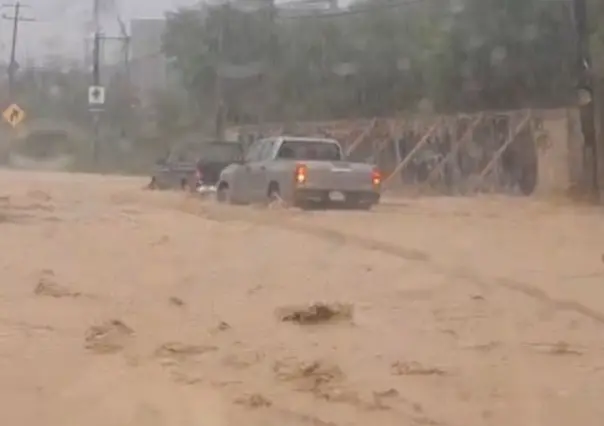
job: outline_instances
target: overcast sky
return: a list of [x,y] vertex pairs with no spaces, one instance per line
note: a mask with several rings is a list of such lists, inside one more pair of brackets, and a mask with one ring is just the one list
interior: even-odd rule
[[[22,9],[22,16],[26,18],[36,18],[37,22],[24,22],[20,23],[17,53],[18,61],[23,65],[30,60],[40,61],[47,54],[55,53],[61,56],[67,56],[80,59],[84,54],[84,37],[91,32],[92,0],[29,0],[23,2],[30,6]],[[165,12],[181,6],[193,6],[200,0],[101,0],[106,3],[106,11],[103,17],[103,26],[107,35],[118,35],[116,8],[113,5],[114,1],[120,14],[127,21],[133,18],[143,18],[162,17]],[[0,59],[8,61],[10,50],[12,27],[12,23],[4,19],[0,24]],[[3,11],[5,15],[13,16],[13,10],[6,7]]]
[[[93,0],[22,0],[27,6],[22,9],[21,17],[34,18],[36,22],[24,22],[20,23],[17,51],[17,59],[21,66],[25,66],[32,62],[39,64],[50,55],[82,61],[85,54],[84,38],[92,36],[92,14]],[[104,6],[102,22],[104,33],[109,36],[119,36],[119,28],[117,21],[118,13],[126,23],[132,18],[161,18],[168,11],[199,4],[201,0],[101,0]],[[9,59],[13,23],[9,20],[3,19],[0,23],[0,61],[6,63]],[[119,53],[120,43],[115,42],[106,42],[106,58]],[[280,3],[312,1],[314,0],[276,0]],[[4,8],[3,14],[13,16],[14,11],[10,8]],[[348,4],[351,0],[343,0],[340,4]],[[211,2],[215,0],[203,0]]]

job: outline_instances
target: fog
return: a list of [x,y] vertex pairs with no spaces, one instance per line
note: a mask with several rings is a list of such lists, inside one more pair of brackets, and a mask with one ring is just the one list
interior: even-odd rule
[[[92,30],[92,1],[74,0],[31,0],[23,3],[28,7],[23,7],[21,15],[24,18],[34,18],[36,22],[24,22],[20,23],[17,53],[17,59],[22,66],[42,63],[50,57],[59,57],[69,60],[81,61],[84,55],[84,37],[89,37]],[[162,17],[165,11],[184,6],[189,6],[199,3],[195,0],[104,0],[102,23],[104,32],[110,36],[119,35],[119,28],[117,24],[118,13],[125,21],[135,18],[141,18]],[[12,28],[12,23],[4,18],[0,24],[0,62],[8,62],[10,51]],[[6,15],[13,16],[13,10],[7,8],[2,12]]]

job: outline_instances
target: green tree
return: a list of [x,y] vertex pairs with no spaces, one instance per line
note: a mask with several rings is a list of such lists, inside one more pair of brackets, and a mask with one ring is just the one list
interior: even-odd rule
[[[223,87],[231,121],[252,121],[260,118],[278,120],[390,114],[394,111],[424,108],[441,111],[566,105],[572,96],[575,51],[574,32],[569,3],[534,0],[452,0],[446,3],[434,0],[403,2],[392,0],[357,1],[352,7],[329,16],[324,14],[274,18],[269,7],[245,12],[242,6],[250,2],[240,1],[226,6],[183,9],[169,15],[164,50],[182,76],[183,84],[201,109],[209,110],[216,101],[214,90],[218,73],[224,71]],[[601,25],[595,25],[594,39],[601,40]],[[595,7],[603,8],[594,0]]]

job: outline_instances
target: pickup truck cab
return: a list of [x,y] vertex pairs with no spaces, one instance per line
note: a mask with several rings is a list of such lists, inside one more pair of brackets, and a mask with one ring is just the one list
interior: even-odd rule
[[243,161],[230,165],[222,171],[217,187],[217,198],[219,202],[243,204],[269,202],[278,198],[290,205],[306,208],[339,205],[351,208],[368,209],[380,201],[381,177],[376,167],[369,164],[346,161],[341,145],[334,139],[280,136],[257,141],[251,145]]

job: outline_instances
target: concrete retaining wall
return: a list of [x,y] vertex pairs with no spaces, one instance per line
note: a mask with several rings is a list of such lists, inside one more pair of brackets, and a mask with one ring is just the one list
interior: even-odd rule
[[537,124],[533,130],[533,136],[537,150],[538,166],[538,177],[535,195],[570,195],[585,188],[585,174],[586,169],[583,163],[583,137],[581,132],[578,109],[568,109],[566,110],[542,110],[537,113]]

